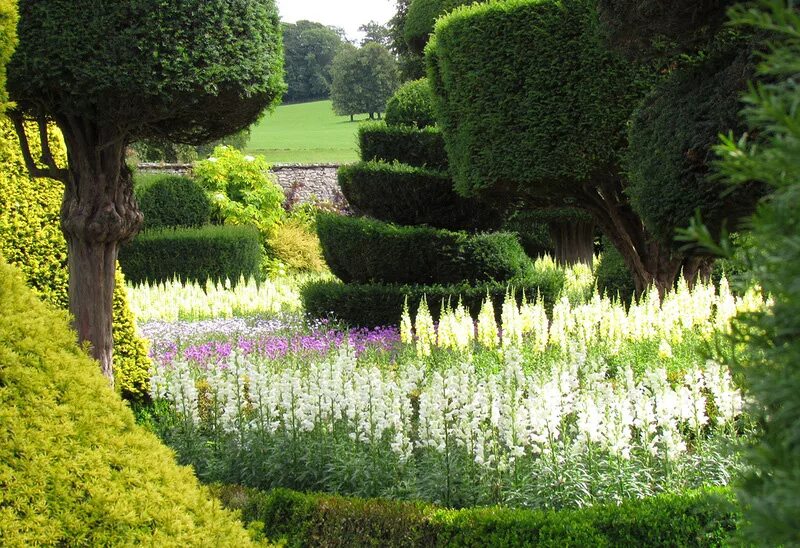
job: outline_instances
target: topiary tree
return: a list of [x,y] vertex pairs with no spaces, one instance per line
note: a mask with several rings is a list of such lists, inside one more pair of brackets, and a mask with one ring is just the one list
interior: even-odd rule
[[[143,219],[133,196],[131,172],[124,163],[127,144],[141,138],[163,138],[195,145],[247,128],[265,109],[275,105],[284,89],[282,78],[282,51],[278,16],[273,0],[230,2],[209,1],[167,2],[148,0],[133,3],[54,0],[45,2],[19,1],[19,44],[8,67],[8,88],[16,106],[11,114],[21,141],[24,159],[32,176],[58,179],[66,184],[60,220],[68,244],[70,309],[80,341],[88,341],[106,376],[113,383],[111,320],[115,265],[120,244],[135,235]],[[64,134],[69,166],[58,166],[52,155],[46,127],[52,119]],[[42,154],[41,160],[32,156],[24,128],[26,119],[38,123]]]
[[352,122],[354,114],[368,113],[371,119],[375,119],[375,113],[380,120],[380,113],[385,110],[387,101],[398,87],[399,83],[396,61],[386,48],[375,42],[370,42],[359,48],[344,46],[334,59],[332,71],[331,99],[334,111],[339,115],[349,115]]
[[408,82],[399,87],[395,93],[387,102],[385,119],[388,125],[408,125],[423,128],[435,125],[435,115],[433,109],[433,97],[426,77]]
[[466,196],[477,195],[492,200],[519,201],[536,206],[576,207],[587,211],[623,256],[633,275],[639,292],[653,282],[661,291],[672,285],[682,267],[690,278],[702,261],[673,251],[649,232],[625,195],[626,182],[620,171],[620,154],[626,144],[626,124],[634,107],[654,80],[649,72],[625,60],[605,45],[593,0],[510,0],[460,8],[439,21],[427,51],[429,76],[457,190]]
[[422,53],[433,31],[436,19],[459,6],[474,4],[480,0],[412,0],[407,11],[404,28],[404,36],[410,50],[418,54]]

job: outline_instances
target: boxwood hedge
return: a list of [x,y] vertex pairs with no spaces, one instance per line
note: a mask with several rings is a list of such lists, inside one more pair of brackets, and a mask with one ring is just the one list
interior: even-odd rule
[[455,283],[463,281],[505,281],[528,272],[532,269],[532,264],[513,233],[490,233],[474,235],[420,226],[404,227],[375,220],[322,213],[317,219],[317,229],[325,259],[332,272],[345,282],[423,283]]
[[144,229],[159,228],[190,227],[202,226],[211,222],[212,208],[210,201],[201,187],[190,178],[181,176],[169,175],[147,179],[135,185],[134,192],[144,217]]
[[339,185],[349,204],[358,212],[381,220],[407,226],[424,224],[434,227],[454,230],[467,229],[489,229],[498,226],[502,221],[501,212],[496,208],[473,199],[465,199],[454,192],[452,180],[446,173],[397,163],[392,164],[372,161],[341,166],[338,173]]
[[428,127],[421,129],[410,126],[390,126],[381,122],[360,124],[358,131],[359,150],[361,159],[365,161],[378,160],[391,163],[395,161],[414,166],[440,170],[447,170],[448,162],[443,139],[441,131],[434,127]]

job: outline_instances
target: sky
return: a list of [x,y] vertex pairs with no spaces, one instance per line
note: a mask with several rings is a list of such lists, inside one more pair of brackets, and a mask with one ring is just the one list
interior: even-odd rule
[[363,35],[358,32],[358,27],[372,20],[385,25],[394,14],[395,4],[394,0],[276,0],[282,21],[287,22],[295,22],[303,19],[343,28],[350,39],[360,39]]

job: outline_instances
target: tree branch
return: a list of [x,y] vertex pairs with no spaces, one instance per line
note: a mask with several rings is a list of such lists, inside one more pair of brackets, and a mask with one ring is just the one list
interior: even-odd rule
[[59,177],[50,177],[66,183],[66,179],[68,176],[68,169],[58,167],[53,156],[49,141],[49,137],[47,120],[44,116],[40,116],[37,121],[42,152],[42,162],[46,164],[52,173],[58,173]]
[[24,123],[24,119],[21,113],[17,111],[11,111],[7,114],[12,121],[19,139],[23,159],[30,176],[36,178],[49,178],[61,181],[66,184],[69,172],[65,169],[59,169],[54,162],[47,138],[47,134],[46,123],[43,130],[39,123],[40,137],[41,139],[44,132],[44,140],[42,141],[43,159],[49,166],[46,168],[42,168],[37,165],[32,155]]

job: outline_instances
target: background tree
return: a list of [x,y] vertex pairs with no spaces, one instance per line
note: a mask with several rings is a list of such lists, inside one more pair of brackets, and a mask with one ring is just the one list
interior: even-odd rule
[[334,59],[331,95],[334,111],[340,115],[349,115],[352,121],[355,114],[368,113],[371,120],[385,110],[387,102],[399,85],[399,80],[396,62],[390,52],[384,47],[373,41],[360,48],[344,47]]
[[293,23],[282,24],[285,59],[285,74],[287,89],[284,102],[299,102],[329,98],[332,77],[331,70],[334,57],[342,46],[343,40],[338,29],[314,22],[303,20]]
[[[282,79],[282,50],[278,15],[273,1],[220,2],[212,1],[122,3],[55,0],[45,2],[19,1],[18,46],[8,67],[8,88],[17,108],[10,114],[17,129],[27,167],[33,176],[54,178],[66,184],[60,220],[68,245],[70,311],[80,340],[89,342],[106,376],[113,384],[112,341],[112,295],[119,244],[135,236],[143,219],[133,196],[131,173],[125,163],[125,149],[135,139],[153,137],[197,144],[239,131],[250,125],[264,110],[276,104],[285,88]],[[68,167],[55,164],[46,129],[52,119],[63,133],[68,155]],[[26,119],[38,123],[42,160],[33,159],[24,129]]]
[[388,49],[391,44],[391,38],[389,28],[375,21],[372,21],[360,26],[358,30],[365,33],[365,35],[361,42],[361,47],[371,42],[375,42]]
[[415,53],[410,50],[404,36],[404,32],[407,13],[411,0],[396,0],[396,10],[388,25],[390,36],[390,42],[389,49],[397,57],[401,81],[415,80],[425,76],[425,68],[424,59],[421,54]]

